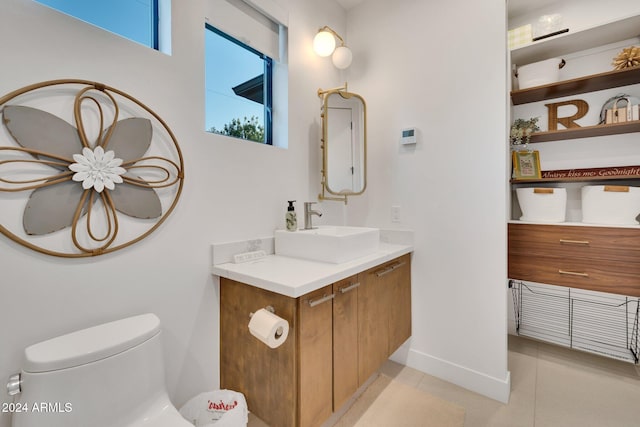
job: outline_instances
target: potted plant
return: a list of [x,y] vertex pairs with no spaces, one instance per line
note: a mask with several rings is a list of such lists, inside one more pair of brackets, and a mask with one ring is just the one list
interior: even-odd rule
[[516,145],[527,144],[530,142],[531,134],[535,132],[541,130],[537,124],[540,117],[536,117],[525,120],[519,118],[514,121],[511,127],[510,132],[510,139],[511,145]]

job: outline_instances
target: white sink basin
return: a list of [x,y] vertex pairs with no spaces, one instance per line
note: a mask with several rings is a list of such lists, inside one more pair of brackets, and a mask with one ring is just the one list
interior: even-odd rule
[[276,255],[286,256],[330,263],[343,263],[376,252],[379,246],[379,229],[364,227],[336,226],[321,226],[310,230],[300,230],[296,231],[276,230],[275,235],[275,251]]

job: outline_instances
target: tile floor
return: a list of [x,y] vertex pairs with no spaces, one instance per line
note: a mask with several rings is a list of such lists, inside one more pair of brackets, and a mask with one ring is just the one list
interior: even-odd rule
[[[509,369],[511,373],[511,389],[510,402],[506,405],[415,370],[390,361],[385,364],[381,371],[399,381],[465,407],[465,427],[640,427],[640,368],[632,364],[514,336],[509,336]],[[249,427],[269,427],[255,417],[250,416]]]

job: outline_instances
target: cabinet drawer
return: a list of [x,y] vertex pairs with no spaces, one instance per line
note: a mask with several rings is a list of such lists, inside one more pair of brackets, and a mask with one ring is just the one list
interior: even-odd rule
[[633,262],[640,262],[640,229],[630,228],[571,226],[541,225],[530,224],[509,224],[508,240],[509,246],[509,255],[548,256],[568,257],[588,259],[602,259]]
[[573,259],[564,257],[542,256],[509,255],[508,272],[510,278],[598,291],[634,296],[640,296],[640,262],[631,263],[622,261]]

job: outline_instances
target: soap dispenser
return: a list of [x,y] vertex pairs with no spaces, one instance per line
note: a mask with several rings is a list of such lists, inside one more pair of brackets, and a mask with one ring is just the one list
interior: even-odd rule
[[289,205],[287,209],[286,215],[285,220],[286,218],[286,229],[289,231],[296,231],[298,227],[297,226],[297,219],[295,209],[293,205],[294,201],[296,200],[292,201],[288,201]]

